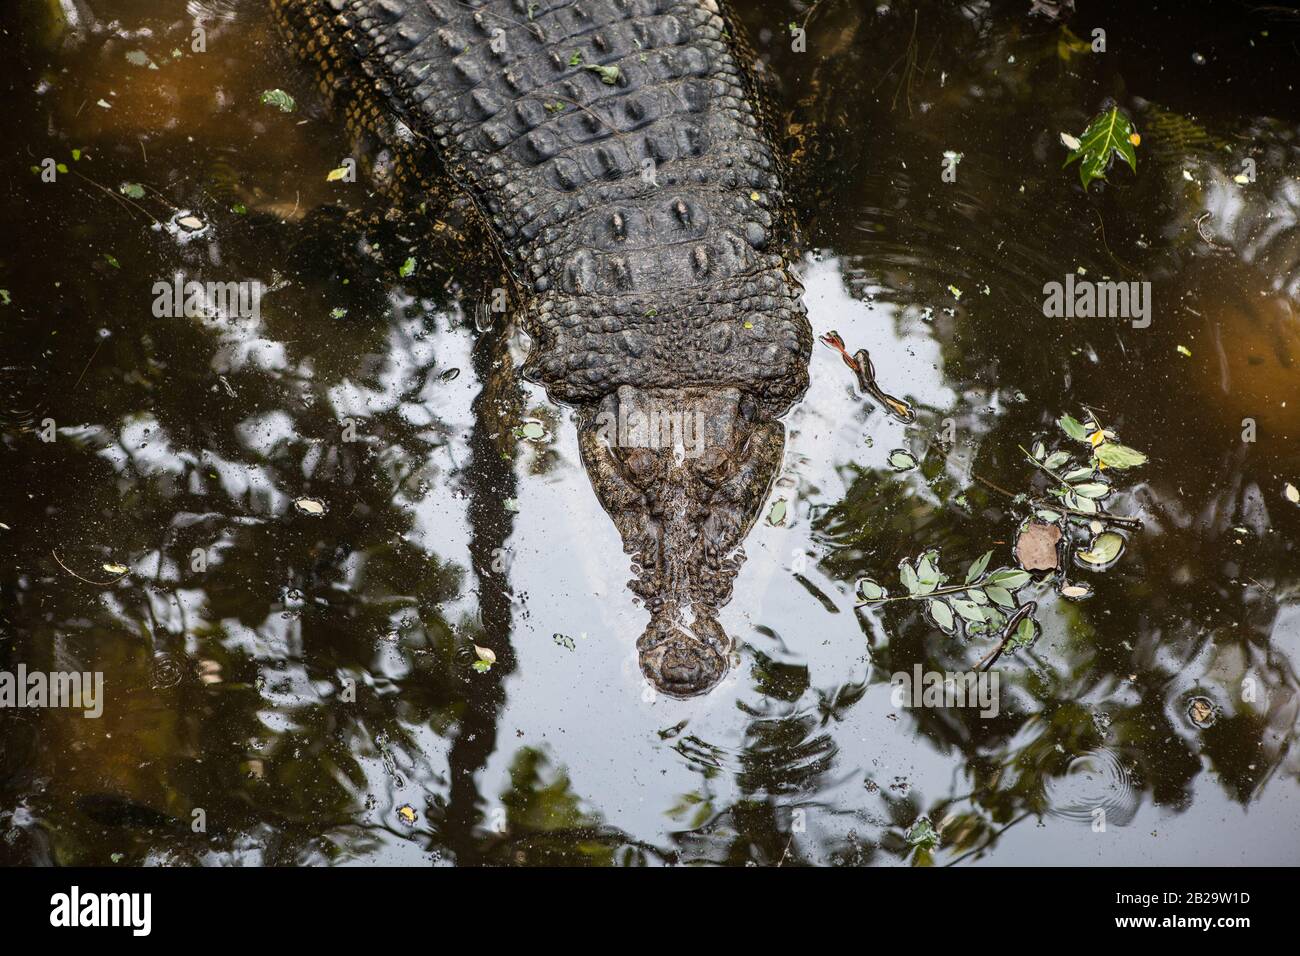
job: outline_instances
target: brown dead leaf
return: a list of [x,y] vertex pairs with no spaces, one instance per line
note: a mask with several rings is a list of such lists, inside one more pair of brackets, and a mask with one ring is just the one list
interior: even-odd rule
[[1057,525],[1035,521],[1031,521],[1020,531],[1016,543],[1016,555],[1021,567],[1027,570],[1056,570],[1059,566],[1057,546],[1063,534]]

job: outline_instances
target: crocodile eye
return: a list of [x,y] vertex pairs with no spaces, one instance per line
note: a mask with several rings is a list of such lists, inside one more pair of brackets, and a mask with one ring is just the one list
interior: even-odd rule
[[740,418],[746,422],[753,422],[757,416],[758,409],[754,399],[747,393],[742,395],[738,405],[738,411]]

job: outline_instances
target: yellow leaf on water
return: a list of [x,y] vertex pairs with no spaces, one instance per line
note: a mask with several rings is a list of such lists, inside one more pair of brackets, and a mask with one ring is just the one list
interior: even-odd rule
[[337,167],[329,172],[327,176],[327,181],[336,181],[343,180],[348,174],[348,167]]
[[1285,497],[1291,502],[1295,504],[1300,504],[1300,490],[1293,484],[1287,483],[1284,490]]
[[129,569],[125,566],[115,563],[106,563],[102,565],[103,570],[111,574],[122,575],[128,573]]

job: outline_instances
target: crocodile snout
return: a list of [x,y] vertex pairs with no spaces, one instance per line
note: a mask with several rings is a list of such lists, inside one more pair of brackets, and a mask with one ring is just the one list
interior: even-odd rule
[[714,621],[698,622],[695,628],[703,634],[694,634],[660,616],[653,620],[638,642],[641,670],[646,679],[660,692],[673,697],[682,698],[697,696],[708,691],[719,682],[729,669],[728,653],[730,649],[730,641]]

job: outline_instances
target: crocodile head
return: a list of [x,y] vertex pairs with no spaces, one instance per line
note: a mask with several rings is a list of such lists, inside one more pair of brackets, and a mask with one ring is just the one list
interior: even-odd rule
[[651,612],[651,621],[637,643],[642,673],[661,693],[687,698],[710,690],[729,670],[732,643],[717,621],[717,613],[730,597],[734,578],[744,558],[739,546],[759,513],[782,457],[784,432],[780,423],[764,418],[760,404],[736,388],[641,389],[624,386],[595,406],[584,408],[578,431],[584,464],[602,505],[610,514],[632,559],[635,577],[630,586]]

